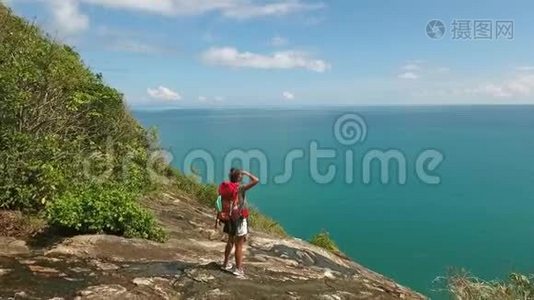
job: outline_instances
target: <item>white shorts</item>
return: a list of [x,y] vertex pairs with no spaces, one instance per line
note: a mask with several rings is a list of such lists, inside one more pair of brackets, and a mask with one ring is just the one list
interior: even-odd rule
[[244,236],[248,234],[248,226],[247,219],[245,218],[240,222],[238,222],[237,230],[236,232],[236,236],[240,237]]

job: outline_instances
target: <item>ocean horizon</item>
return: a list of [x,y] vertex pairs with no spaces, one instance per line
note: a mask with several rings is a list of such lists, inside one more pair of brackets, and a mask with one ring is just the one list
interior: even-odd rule
[[301,110],[328,109],[337,109],[341,108],[352,109],[377,109],[418,108],[439,108],[486,107],[534,107],[534,104],[524,103],[517,103],[503,104],[499,103],[491,104],[483,103],[449,104],[437,104],[433,103],[425,104],[400,104],[396,105],[386,104],[318,104],[315,105],[311,104],[291,104],[274,105],[247,105],[225,104],[216,105],[212,104],[208,106],[204,105],[176,106],[157,106],[149,105],[145,106],[137,105],[129,107],[129,110],[134,113],[148,111],[161,111],[184,110],[216,110],[239,109],[265,109],[288,110],[298,109]]
[[[534,265],[533,241],[529,238],[534,232],[534,165],[534,106],[484,106],[322,107],[318,109],[272,109],[256,108],[224,109],[192,109],[133,112],[145,127],[158,127],[162,144],[173,156],[172,164],[187,173],[192,169],[204,181],[223,181],[229,152],[255,150],[266,157],[266,163],[252,159],[249,166],[252,172],[264,177],[263,184],[248,193],[251,204],[278,221],[292,235],[305,239],[322,230],[328,231],[342,251],[358,262],[403,284],[435,298],[444,298],[448,294],[435,291],[446,287],[434,279],[447,275],[451,268],[463,268],[485,279],[503,278],[513,271],[532,272]],[[383,168],[375,161],[365,170],[365,156],[376,151],[395,150],[405,167],[392,163],[387,168],[387,183],[382,180]],[[346,115],[362,118],[354,129],[358,139],[346,140],[336,133],[336,124]],[[422,178],[418,162],[424,153],[441,155],[438,165],[425,171],[429,178],[439,179],[438,183]],[[314,146],[337,153],[334,158],[320,160],[316,166],[310,163]],[[196,151],[209,155],[213,161],[212,171],[201,158],[187,166],[183,162]],[[300,149],[303,156],[292,161],[292,168],[288,175],[287,154]],[[321,181],[331,165],[335,167],[334,177],[326,182]],[[347,152],[352,152],[352,162],[347,164]],[[349,126],[346,131],[338,134],[351,134]],[[349,164],[352,172],[346,171]]]

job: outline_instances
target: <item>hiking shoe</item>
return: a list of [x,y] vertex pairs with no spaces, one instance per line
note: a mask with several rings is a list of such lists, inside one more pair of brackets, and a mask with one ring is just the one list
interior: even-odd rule
[[223,265],[221,266],[221,270],[229,272],[232,272],[233,266],[231,263],[227,263],[229,264]]
[[237,277],[241,278],[245,278],[245,274],[243,270],[241,269],[235,268],[233,272],[231,273]]

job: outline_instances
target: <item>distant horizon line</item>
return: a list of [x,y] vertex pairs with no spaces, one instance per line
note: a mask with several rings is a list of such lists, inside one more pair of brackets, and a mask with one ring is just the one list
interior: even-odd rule
[[214,109],[212,110],[229,109],[296,109],[325,108],[346,108],[348,107],[353,108],[357,107],[368,108],[402,108],[433,107],[437,108],[442,107],[523,107],[534,107],[534,103],[531,104],[527,103],[510,103],[504,104],[500,103],[496,104],[486,103],[471,103],[469,104],[323,104],[309,105],[311,104],[303,105],[257,105],[253,106],[249,105],[238,105],[234,104],[230,105],[210,106],[197,106],[165,107],[143,106],[127,105],[128,109],[132,111],[159,111],[182,110],[194,110],[203,109],[207,110]]

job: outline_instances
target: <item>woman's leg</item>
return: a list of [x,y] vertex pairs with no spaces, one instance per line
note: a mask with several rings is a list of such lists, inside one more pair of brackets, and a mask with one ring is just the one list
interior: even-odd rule
[[223,266],[227,266],[230,255],[234,245],[235,237],[234,235],[230,235],[229,233],[228,238],[228,240],[226,246],[224,260]]
[[234,240],[235,240],[235,253],[236,267],[238,270],[242,270],[243,258],[243,248],[245,236],[238,237],[236,236]]
[[236,248],[235,253],[236,264],[236,268],[242,272],[243,270],[243,259],[244,255],[243,253],[243,249],[246,239],[248,232],[248,223],[246,218],[242,219],[241,219],[238,227],[237,232],[235,239],[234,238]]

